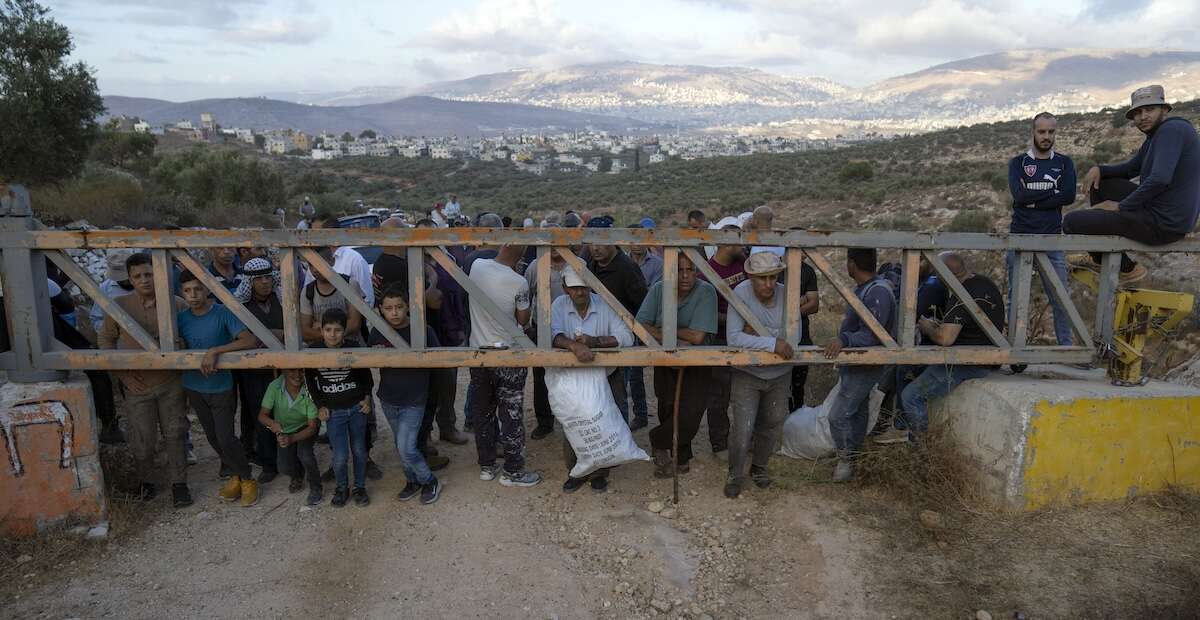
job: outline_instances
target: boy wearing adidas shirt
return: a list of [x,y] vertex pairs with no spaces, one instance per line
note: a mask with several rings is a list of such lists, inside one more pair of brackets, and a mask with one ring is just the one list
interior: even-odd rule
[[[1071,158],[1054,151],[1057,126],[1056,118],[1047,111],[1034,116],[1032,144],[1028,151],[1010,160],[1008,177],[1010,191],[1013,198],[1013,213],[1010,229],[1011,233],[1059,235],[1062,231],[1062,208],[1073,203],[1076,197],[1076,171]],[[1052,287],[1043,276],[1043,287],[1052,308],[1057,345],[1072,345],[1072,327],[1066,311],[1052,293]],[[1065,253],[1061,251],[1048,251],[1047,255],[1060,281],[1065,285],[1067,281],[1067,266]],[[1009,251],[1006,258],[1007,264],[1010,300],[1012,296],[1012,277],[1016,256],[1015,252]]]
[[[365,488],[365,473],[367,461],[365,441],[368,419],[372,414],[372,395],[373,380],[369,368],[321,368],[306,371],[306,380],[310,396],[317,406],[319,419],[326,423],[331,448],[336,487],[331,503],[338,507],[344,506],[350,496],[347,467],[349,458],[353,454],[355,483],[353,494],[355,504],[366,507],[370,501]],[[321,318],[322,342],[314,348],[343,348],[346,337],[347,314],[340,309],[335,308],[325,311]]]

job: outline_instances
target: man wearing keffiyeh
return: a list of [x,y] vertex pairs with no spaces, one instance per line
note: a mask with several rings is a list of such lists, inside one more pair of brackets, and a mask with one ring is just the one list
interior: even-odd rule
[[[236,373],[241,401],[242,420],[240,425],[243,447],[252,447],[255,460],[262,468],[258,480],[260,484],[270,483],[278,474],[276,437],[274,433],[258,422],[257,415],[268,387],[275,377],[275,370],[265,369],[261,370],[243,370]],[[283,337],[283,313],[281,301],[279,273],[267,258],[252,258],[243,265],[243,278],[235,294],[250,312],[282,341]],[[298,491],[303,485],[303,478],[292,481]]]

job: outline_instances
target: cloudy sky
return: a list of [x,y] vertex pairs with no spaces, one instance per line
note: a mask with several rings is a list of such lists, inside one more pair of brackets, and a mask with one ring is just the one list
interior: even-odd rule
[[521,67],[551,68],[575,63],[619,60],[755,67],[787,75],[821,76],[856,86],[955,59],[1016,48],[1043,47],[1144,47],[1200,50],[1200,3],[1195,0],[986,0],[444,0],[342,0],[334,3],[311,0],[43,0],[76,37],[76,56],[96,68],[103,93],[182,100],[205,97],[250,96],[279,91],[337,91],[368,86],[411,86]]

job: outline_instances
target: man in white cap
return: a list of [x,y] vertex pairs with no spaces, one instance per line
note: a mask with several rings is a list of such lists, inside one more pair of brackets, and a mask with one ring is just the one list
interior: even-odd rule
[[[580,276],[570,266],[562,269],[562,283],[565,294],[555,299],[551,307],[553,342],[553,347],[570,350],[580,362],[590,362],[596,357],[592,349],[633,346],[634,339],[631,330],[601,298],[589,288]],[[574,492],[589,480],[593,492],[604,492],[608,486],[608,469],[600,469],[586,478],[573,478],[569,476],[562,489],[566,493]],[[617,367],[606,368],[610,388],[614,395],[624,395],[624,373]],[[564,435],[564,454],[569,472],[576,463],[576,453]]]
[[[788,414],[792,367],[787,365],[733,367],[729,399],[733,406],[732,426],[729,441],[729,476],[724,491],[725,497],[736,498],[741,492],[746,473],[746,462],[752,440],[754,445],[750,476],[756,486],[766,489],[771,483],[766,467],[779,439],[784,421]],[[784,285],[779,283],[779,275],[785,268],[779,256],[769,251],[751,253],[744,267],[749,279],[734,287],[734,293],[768,330],[769,334],[756,334],[738,312],[727,313],[726,338],[729,346],[742,349],[771,352],[786,360],[794,357],[794,347],[800,343],[786,340]]]
[[[1063,232],[1069,234],[1098,235],[1120,235],[1148,245],[1164,245],[1180,240],[1195,228],[1200,210],[1200,144],[1195,127],[1186,119],[1167,116],[1172,107],[1166,102],[1163,86],[1153,85],[1135,90],[1131,96],[1131,106],[1126,115],[1146,137],[1138,152],[1132,159],[1118,164],[1095,166],[1088,171],[1083,180],[1083,187],[1089,194],[1092,208],[1068,213],[1063,219]],[[1147,273],[1145,267],[1122,255],[1119,281],[1126,284],[1141,280]],[[1098,269],[1101,255],[1093,252],[1091,259],[1077,262],[1080,267]],[[1130,180],[1136,177],[1141,180],[1135,184]]]

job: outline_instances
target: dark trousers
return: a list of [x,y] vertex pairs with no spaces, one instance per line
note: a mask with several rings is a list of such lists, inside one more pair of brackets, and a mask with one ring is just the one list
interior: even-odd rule
[[708,397],[708,385],[710,381],[710,369],[706,367],[684,367],[680,396],[678,430],[678,445],[672,446],[675,392],[678,369],[667,367],[655,367],[653,383],[657,401],[659,425],[649,432],[649,436],[652,448],[656,450],[670,450],[674,447],[678,452],[678,463],[682,465],[687,464],[693,456],[691,443],[698,431],[705,410]]
[[525,465],[524,449],[525,443],[523,416],[523,395],[528,368],[496,367],[496,368],[470,368],[470,386],[474,393],[471,402],[478,459],[479,466],[493,466],[497,457],[497,443],[503,443],[505,472],[514,473],[522,471]]
[[[1164,245],[1181,239],[1186,235],[1161,230],[1157,227],[1148,211],[1111,211],[1100,209],[1086,209],[1065,214],[1063,221],[1063,231],[1067,234],[1096,235],[1115,235],[1124,237],[1149,245]],[[1089,193],[1090,204],[1095,205],[1105,201],[1120,201],[1137,189],[1137,184],[1125,179],[1110,178],[1101,180],[1099,189],[1093,190]],[[1121,272],[1130,272],[1136,264],[1128,255],[1122,253],[1121,264]],[[1092,257],[1098,264],[1101,260],[1101,253],[1092,253]]]
[[234,389],[214,394],[202,393],[185,389],[185,395],[188,403],[196,414],[211,446],[217,451],[222,463],[228,467],[234,474],[248,481],[251,476],[251,467],[234,431],[237,398]]
[[732,375],[732,368],[727,366],[709,368],[709,374],[710,378],[707,401],[707,421],[710,443],[714,452],[718,452],[727,448],[730,429],[729,409]]
[[458,372],[458,368],[431,369],[431,381],[430,398],[435,404],[435,419],[440,432],[444,435],[456,430],[456,417],[455,404]]
[[533,376],[534,384],[533,388],[534,404],[534,411],[536,420],[537,428],[546,429],[554,429],[554,419],[548,399],[548,391],[545,380],[545,368],[539,367],[533,367]]
[[434,386],[436,382],[435,374],[438,372],[436,370],[431,372],[430,384],[420,424],[418,428],[416,442],[416,446],[423,456],[428,456],[428,448],[432,433],[434,423],[437,418],[438,406],[438,397],[435,393]]
[[107,372],[90,370],[85,373],[90,382],[93,393],[94,406],[96,410],[97,417],[105,428],[109,427],[116,423],[116,413],[112,380]]
[[276,378],[273,371],[240,371],[238,381],[241,407],[242,444],[245,448],[245,427],[248,420],[253,426],[254,452],[258,463],[267,471],[277,471],[277,441],[274,433],[256,421],[263,398],[270,384]]
[[805,390],[808,373],[808,366],[804,365],[793,366],[791,378],[791,396],[789,402],[789,412],[794,411],[805,405]]
[[[617,368],[608,375],[609,386],[614,395],[614,401],[618,393],[625,394],[625,368]],[[577,463],[577,455],[567,439],[565,432],[563,438],[563,453],[566,464],[566,468],[569,473]],[[589,474],[588,478],[607,478],[612,468],[601,468]]]
[[256,420],[261,404],[262,393],[258,395],[258,402],[253,402],[253,395],[248,392],[245,384],[247,375],[254,371],[233,371],[235,388],[241,413],[238,426],[237,426],[240,443],[245,454],[249,456],[255,454],[257,443],[256,439],[257,425]]
[[277,448],[277,469],[295,479],[307,478],[310,489],[321,490],[321,478],[314,452],[315,436],[305,440],[294,442],[283,448]]

